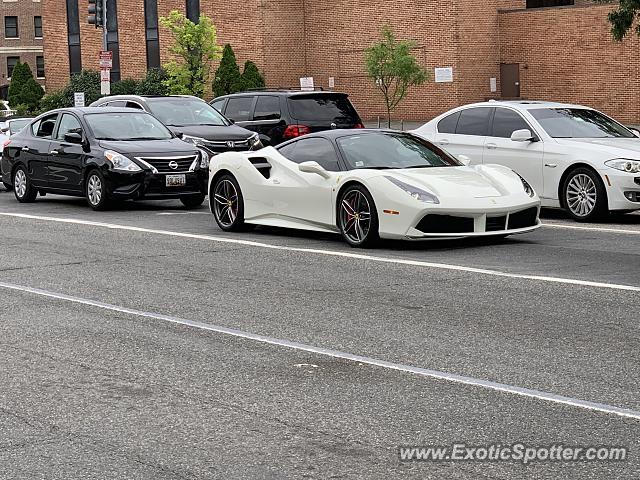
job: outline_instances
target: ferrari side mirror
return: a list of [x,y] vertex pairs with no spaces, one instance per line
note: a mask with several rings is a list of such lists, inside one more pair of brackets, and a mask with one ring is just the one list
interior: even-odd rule
[[301,162],[298,167],[301,172],[310,173],[315,173],[325,178],[329,178],[330,175],[321,165],[314,161]]

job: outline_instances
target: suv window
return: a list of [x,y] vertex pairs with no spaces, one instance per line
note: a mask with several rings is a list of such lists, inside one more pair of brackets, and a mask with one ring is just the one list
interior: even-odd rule
[[235,121],[246,121],[250,120],[251,112],[251,108],[253,103],[254,97],[250,96],[244,97],[238,97],[230,98],[227,105],[226,110],[226,116],[231,119]]
[[346,95],[336,94],[310,94],[308,95],[294,95],[288,98],[289,107],[292,117],[298,120],[321,120],[329,121],[338,120],[342,123],[356,123],[360,120],[358,114]]
[[524,120],[520,114],[512,110],[504,108],[496,108],[493,123],[493,127],[491,136],[496,137],[510,138],[514,131],[524,129],[531,129],[528,123]]
[[253,120],[277,120],[281,118],[280,99],[276,96],[258,96]]
[[54,114],[43,118],[39,121],[32,125],[32,131],[34,135],[41,138],[45,138],[50,139],[52,136],[58,115],[59,114]]
[[461,111],[455,134],[467,135],[484,136],[488,135],[490,113],[492,112],[492,108],[486,108],[479,107],[475,108],[471,108]]
[[127,101],[125,105],[124,106],[128,108],[133,108],[137,109],[144,110],[142,106],[139,103],[131,101]]
[[445,133],[452,134],[456,133],[456,129],[460,115],[460,112],[456,112],[443,118],[444,119],[440,120],[437,126],[438,133]]
[[57,140],[64,141],[65,134],[73,132],[74,133],[82,133],[82,128],[80,123],[78,119],[73,115],[68,113],[64,113],[61,118],[59,124],[58,131],[56,137]]
[[[292,144],[280,149],[280,153],[292,161],[299,164],[308,161],[314,161],[321,165],[325,170],[332,171],[340,171],[339,161],[333,145],[330,141],[323,138],[310,138],[297,141]],[[289,150],[289,147],[295,145],[295,149]]]
[[222,99],[214,101],[210,104],[210,105],[221,113],[223,113],[224,104],[226,100],[227,99]]

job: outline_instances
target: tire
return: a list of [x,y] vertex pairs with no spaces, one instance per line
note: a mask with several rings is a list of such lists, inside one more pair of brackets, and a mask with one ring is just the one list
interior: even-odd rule
[[3,182],[3,185],[6,190],[7,191],[11,191],[13,190],[13,186],[5,182]]
[[95,169],[88,172],[85,182],[85,197],[89,206],[94,210],[101,211],[108,209],[111,203],[110,196],[103,174],[99,170]]
[[564,181],[562,188],[562,199],[563,205],[567,213],[574,219],[581,222],[591,222],[599,219],[605,216],[608,212],[608,207],[607,194],[603,183],[598,174],[590,169],[583,167],[578,167],[571,171]]
[[341,233],[344,240],[353,247],[370,247],[377,243],[379,239],[379,222],[376,207],[372,197],[366,188],[361,185],[358,184],[347,187],[341,195],[338,203],[337,212],[337,226]]
[[204,202],[205,196],[204,194],[197,194],[195,195],[189,195],[181,197],[180,196],[180,200],[185,207],[189,209],[197,208]]
[[244,214],[244,205],[242,192],[235,178],[229,174],[224,174],[218,178],[213,186],[210,196],[211,209],[217,224],[224,231],[232,232],[237,231],[241,231],[245,229]]
[[35,201],[38,192],[33,186],[24,166],[20,165],[15,169],[13,176],[14,194],[19,203],[30,203]]

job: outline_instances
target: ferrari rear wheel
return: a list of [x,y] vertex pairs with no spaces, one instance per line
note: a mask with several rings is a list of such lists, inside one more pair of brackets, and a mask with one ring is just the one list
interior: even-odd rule
[[345,241],[354,247],[364,247],[373,245],[379,239],[378,232],[379,226],[377,213],[375,204],[370,194],[366,188],[360,185],[354,185],[347,188],[340,197],[338,207],[338,227]]
[[229,174],[225,174],[217,179],[212,189],[210,203],[211,201],[212,211],[217,224],[223,231],[238,231],[243,229],[244,225],[244,204],[241,190],[235,178]]

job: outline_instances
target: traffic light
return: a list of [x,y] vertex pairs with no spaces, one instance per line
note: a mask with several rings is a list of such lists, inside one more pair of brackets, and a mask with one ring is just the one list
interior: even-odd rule
[[103,27],[105,26],[104,0],[88,0],[88,13],[87,20],[89,24],[95,25],[96,28]]

